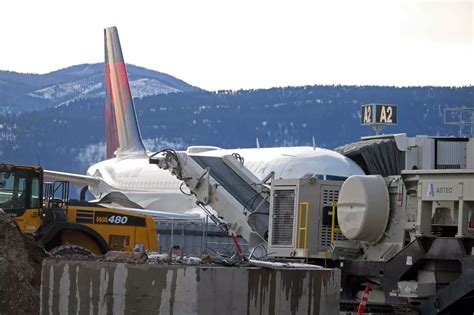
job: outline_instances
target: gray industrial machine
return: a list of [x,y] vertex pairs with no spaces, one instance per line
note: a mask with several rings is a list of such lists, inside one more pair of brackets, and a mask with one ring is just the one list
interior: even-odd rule
[[[364,150],[366,165],[376,166],[388,172],[395,169],[395,176],[370,175],[349,177],[344,183],[308,177],[296,179],[276,179],[269,176],[261,181],[251,174],[235,156],[214,157],[197,155],[169,150],[151,157],[150,162],[170,171],[185,183],[196,197],[199,205],[213,216],[216,222],[248,240],[250,247],[266,248],[267,254],[259,257],[306,259],[317,263],[323,261],[329,265],[342,269],[342,302],[351,305],[359,301],[361,292],[367,283],[373,284],[368,303],[381,307],[416,307],[425,314],[447,311],[469,310],[474,313],[474,219],[474,169],[457,169],[470,166],[473,159],[472,138],[449,147],[448,140],[433,140],[437,147],[435,161],[429,155],[431,139],[420,140],[423,145],[410,147],[417,155],[409,157],[408,151],[402,154],[403,159],[392,158],[394,168],[381,162],[390,159],[390,154],[383,154],[382,146],[377,145],[377,156],[370,158],[370,152]],[[407,162],[417,160],[425,169],[404,170]],[[211,207],[218,215],[213,215],[207,207]],[[436,169],[428,165],[444,166]],[[271,179],[271,187],[266,183]]]
[[[266,247],[266,237],[268,230],[269,189],[266,184],[258,179],[249,170],[244,167],[243,162],[236,157],[231,155],[219,157],[196,155],[185,152],[176,152],[172,150],[166,150],[150,156],[150,163],[155,164],[160,168],[168,170],[185,184],[196,198],[198,206],[208,213],[213,221],[231,234],[235,233],[243,237],[249,244],[250,249],[261,245]],[[267,179],[271,177],[271,173]]]
[[268,245],[269,255],[273,257],[290,258],[328,258],[328,251],[332,240],[341,240],[346,239],[338,229],[336,220],[333,221],[333,215],[342,181],[318,180],[312,176],[298,179],[273,179],[271,188]]
[[[463,170],[423,170],[403,171],[401,176],[383,178],[379,176],[354,176],[345,181],[341,188],[338,204],[338,219],[341,231],[349,240],[335,241],[332,245],[333,258],[342,260],[341,266],[347,283],[352,283],[370,281],[381,294],[380,303],[394,305],[421,304],[420,309],[427,314],[446,310],[455,302],[469,301],[474,296],[474,170]],[[346,289],[347,299],[354,293]],[[470,307],[474,312],[474,304],[471,303],[464,307]]]

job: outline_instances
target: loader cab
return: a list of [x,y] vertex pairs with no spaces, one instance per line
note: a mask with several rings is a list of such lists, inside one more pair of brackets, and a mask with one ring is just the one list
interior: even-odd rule
[[41,225],[40,210],[42,206],[42,169],[38,167],[22,167],[6,164],[0,164],[0,208],[16,220],[21,230],[25,233],[35,233]]

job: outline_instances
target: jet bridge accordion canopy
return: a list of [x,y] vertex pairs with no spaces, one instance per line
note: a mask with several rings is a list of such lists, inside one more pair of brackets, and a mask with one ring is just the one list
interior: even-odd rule
[[405,167],[404,163],[404,153],[397,148],[397,145],[394,139],[376,139],[360,141],[345,145],[334,150],[353,160],[363,169],[366,174],[379,174],[384,177],[392,175],[399,175]]

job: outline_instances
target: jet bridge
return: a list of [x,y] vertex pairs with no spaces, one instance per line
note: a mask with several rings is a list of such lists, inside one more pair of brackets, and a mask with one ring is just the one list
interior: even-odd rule
[[[178,152],[171,150],[165,150],[152,155],[149,160],[151,164],[155,164],[162,169],[167,169],[187,186],[192,194],[196,196],[198,205],[209,214],[214,221],[230,231],[240,235],[249,242],[249,247],[253,248],[260,245],[265,245],[268,232],[269,199],[270,193],[269,187],[252,174],[249,170],[244,167],[243,161],[238,154],[219,157],[207,156],[200,154],[192,154],[184,152]],[[212,213],[216,211],[217,216]]]

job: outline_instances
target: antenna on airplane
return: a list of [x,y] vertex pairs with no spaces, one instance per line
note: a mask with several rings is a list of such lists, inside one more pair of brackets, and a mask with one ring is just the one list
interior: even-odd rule
[[316,145],[315,138],[316,137],[312,136],[312,140],[313,150],[316,150]]
[[256,139],[256,145],[257,149],[260,149],[260,145],[258,137]]

